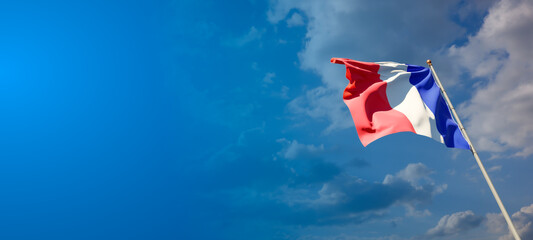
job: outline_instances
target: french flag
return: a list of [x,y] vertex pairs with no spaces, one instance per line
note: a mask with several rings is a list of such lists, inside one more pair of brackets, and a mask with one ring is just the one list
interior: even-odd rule
[[451,148],[471,149],[463,136],[457,124],[452,118],[449,108],[441,95],[440,89],[435,82],[429,68],[393,62],[381,62],[371,63],[342,58],[332,58],[331,62],[346,65],[346,76],[349,82],[343,94],[343,98],[351,113],[361,143],[365,146],[382,137],[391,134],[401,132],[411,132],[432,138]]

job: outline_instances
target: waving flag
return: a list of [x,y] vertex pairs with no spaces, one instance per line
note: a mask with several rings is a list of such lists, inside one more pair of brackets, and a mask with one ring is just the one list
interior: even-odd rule
[[436,85],[430,70],[424,67],[391,62],[381,62],[371,63],[342,58],[332,58],[331,62],[346,65],[346,76],[349,82],[343,94],[343,98],[351,113],[358,134],[362,144],[366,146],[370,143],[386,135],[401,132],[411,132],[432,138],[451,148],[457,148],[470,149],[469,145],[463,136],[457,124],[451,116],[449,108],[441,95],[440,88]]

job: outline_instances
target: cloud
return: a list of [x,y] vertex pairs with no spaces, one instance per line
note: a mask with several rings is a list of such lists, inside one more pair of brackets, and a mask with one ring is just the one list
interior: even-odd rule
[[[523,207],[517,212],[512,215],[512,220],[515,227],[522,240],[523,239],[533,239],[533,204]],[[508,233],[505,235],[500,237],[499,240],[513,240],[514,238],[508,230],[506,222],[501,214],[487,214],[487,222],[486,224],[489,230],[493,233]]]
[[[481,1],[473,1],[463,2],[459,4],[463,5],[458,9],[457,14],[460,20],[462,21],[466,21],[474,19],[482,19],[486,12],[497,0],[485,0]],[[469,22],[470,25],[477,25],[475,24],[477,23]],[[480,27],[478,26],[474,26],[476,27],[476,29]]]
[[289,112],[296,116],[302,116],[306,119],[310,117],[316,120],[327,120],[329,124],[327,128],[322,133],[329,133],[335,130],[348,128],[354,126],[347,108],[342,101],[342,90],[338,89],[330,89],[323,87],[318,87],[307,91],[303,96],[296,97],[288,103],[287,108]]
[[277,77],[276,76],[276,74],[272,72],[268,72],[268,74],[267,72],[263,79],[263,82],[267,84],[272,84],[273,82],[273,78]]
[[257,40],[261,39],[266,30],[263,29],[259,30],[254,26],[252,26],[247,33],[239,37],[234,38],[226,40],[226,45],[236,47],[241,47],[247,44]]
[[[501,213],[488,213],[485,217],[476,215],[471,210],[462,212],[458,212],[450,215],[446,215],[440,219],[439,223],[433,228],[427,231],[425,235],[421,237],[423,239],[450,236],[455,236],[476,228],[483,223],[491,235],[501,235],[497,238],[500,240],[513,240],[514,238],[509,231],[507,223]],[[533,239],[533,204],[523,207],[512,215],[512,221],[521,239]]]
[[417,185],[419,180],[423,179],[428,181],[430,180],[429,175],[433,172],[427,168],[424,164],[420,163],[415,163],[417,164],[408,164],[408,166],[404,169],[400,171],[395,175],[397,176],[387,175],[384,181],[384,183],[391,182],[396,178],[404,180],[412,184],[413,185]]
[[490,233],[496,234],[500,234],[504,233],[508,231],[507,223],[506,223],[504,218],[501,213],[490,213],[486,214],[486,220],[485,224]]
[[[450,20],[447,12],[460,1],[426,1],[420,0],[407,2],[389,1],[353,1],[349,0],[335,1],[312,0],[308,1],[289,0],[287,1],[271,1],[271,7],[267,14],[268,20],[273,24],[277,24],[285,19],[287,15],[296,10],[307,19],[305,46],[298,54],[301,68],[315,72],[321,77],[323,86],[308,90],[306,94],[292,101],[288,106],[292,113],[305,115],[312,118],[325,119],[330,123],[325,132],[351,127],[352,123],[341,98],[342,91],[347,82],[344,76],[344,69],[329,62],[330,57],[343,57],[352,58],[364,61],[374,61],[393,60],[404,62],[425,64],[424,60],[430,57],[436,60],[443,57],[439,54],[443,47],[461,36],[466,31]],[[406,5],[418,7],[405,9]],[[443,11],[433,11],[439,8]],[[437,31],[435,26],[439,26]]]
[[340,168],[334,163],[325,160],[322,156],[325,150],[324,145],[303,144],[296,140],[288,140],[284,138],[274,140],[268,136],[266,126],[244,130],[235,142],[227,145],[215,153],[209,154],[210,158],[193,171],[201,173],[197,176],[201,179],[200,185],[205,186],[207,190],[235,191],[239,192],[244,189],[253,190],[257,192],[271,193],[279,190],[281,186],[286,186],[305,189],[314,184],[321,184],[332,179],[341,172]]
[[313,225],[323,225],[355,223],[359,223],[383,215],[385,210],[393,206],[405,205],[410,206],[414,209],[418,204],[430,202],[433,196],[440,192],[435,184],[420,184],[418,180],[421,178],[428,179],[430,171],[424,171],[428,174],[423,174],[408,178],[414,181],[408,181],[400,176],[414,166],[427,169],[425,166],[420,164],[410,164],[404,169],[393,175],[388,175],[382,183],[376,182],[369,182],[363,179],[345,173],[341,173],[331,180],[323,184],[314,198],[312,194],[307,197],[299,197],[297,203],[291,198],[291,204],[298,204],[303,211],[299,212],[294,212],[295,216],[302,214],[307,218],[313,216],[308,224]]
[[[273,23],[279,22],[293,9],[297,9],[309,19],[307,27],[306,46],[299,54],[302,68],[318,72],[328,86],[341,87],[345,84],[343,76],[344,72],[337,74],[338,70],[335,65],[328,62],[331,57],[350,57],[362,60],[381,60],[395,58],[411,62],[425,60],[429,53],[459,37],[464,31],[461,27],[450,21],[446,11],[431,11],[436,8],[449,9],[455,5],[457,1],[436,2],[418,1],[412,1],[408,4],[416,5],[418,8],[403,8],[406,3],[394,1],[364,2],[344,0],[346,1],[273,1],[272,8],[268,13],[269,21]],[[439,31],[434,31],[435,25],[439,25]],[[402,7],[402,11],[397,10]]]
[[292,27],[301,26],[305,24],[303,18],[300,14],[296,13],[293,13],[291,17],[288,19],[287,20],[287,25],[288,27]]
[[392,235],[380,237],[363,237],[355,236],[342,233],[344,234],[339,234],[335,236],[325,236],[309,235],[305,235],[297,238],[296,240],[404,240],[406,239],[395,235]]
[[[431,172],[421,163],[409,164],[405,168],[393,175],[387,174],[382,183],[371,183],[350,175],[340,175],[332,181],[324,184],[319,192],[319,197],[313,203],[321,205],[337,204],[349,206],[352,212],[364,211],[376,209],[382,209],[398,203],[407,203],[411,205],[415,205],[421,202],[426,202],[430,201],[433,195],[440,192],[429,176]],[[427,179],[429,183],[421,183],[420,179]]]
[[231,218],[226,220],[235,223],[257,221],[283,224],[283,226],[336,226],[350,224],[359,224],[383,216],[392,207],[406,207],[406,216],[423,215],[428,211],[416,209],[421,204],[428,203],[445,188],[441,185],[436,185],[430,176],[433,172],[421,163],[413,163],[393,174],[387,174],[382,182],[374,182],[349,174],[347,170],[324,158],[328,152],[327,146],[301,143],[299,141],[282,138],[272,142],[265,134],[269,132],[263,127],[245,130],[236,142],[224,147],[199,169],[195,170],[198,188],[202,190],[204,201],[217,207],[213,210],[220,216]]
[[280,139],[278,139],[277,142],[284,143],[285,147],[281,150],[283,151],[278,152],[278,155],[290,160],[295,159],[299,157],[307,157],[309,158],[324,151],[324,145],[322,144],[318,146],[316,146],[312,144],[307,145],[299,143],[296,139],[291,141],[284,138]]
[[469,37],[468,42],[463,46],[452,46],[449,50],[449,54],[457,60],[471,76],[486,79],[475,92],[471,101],[460,108],[469,121],[467,125],[468,131],[473,137],[476,146],[481,150],[492,152],[500,152],[508,150],[518,150],[517,156],[528,156],[533,154],[533,146],[529,143],[533,141],[533,82],[530,78],[533,74],[533,63],[529,60],[533,54],[533,49],[530,45],[533,41],[533,32],[530,28],[533,24],[533,2],[524,0],[501,0],[490,9],[479,31],[473,36]]
[[490,167],[487,171],[490,172],[500,171],[502,168],[502,166],[501,165],[498,165]]
[[[430,202],[433,196],[438,193],[434,184],[412,184],[400,178],[395,178],[385,183],[367,181],[338,170],[333,178],[322,182],[293,185],[289,184],[280,186],[276,192],[245,194],[239,190],[240,197],[248,200],[233,200],[228,208],[233,209],[233,213],[238,215],[241,211],[249,213],[253,212],[253,217],[247,213],[246,216],[254,219],[258,218],[275,222],[280,222],[287,226],[339,226],[349,224],[359,224],[385,215],[388,209],[394,206],[402,206],[407,205],[415,208],[418,204]],[[312,190],[319,186],[318,190]],[[325,169],[321,165],[320,169]],[[428,177],[424,174],[423,178]]]
[[[267,72],[264,76],[262,80],[262,84],[261,85],[263,89],[262,89],[261,93],[264,95],[282,99],[289,99],[289,96],[288,96],[290,88],[286,86],[281,84],[281,81],[274,81],[274,80],[277,76],[275,72]],[[257,64],[253,64],[252,67],[254,70],[258,70]]]
[[482,222],[484,218],[480,216],[475,215],[472,211],[468,210],[463,212],[457,212],[450,215],[446,215],[441,218],[436,226],[428,230],[425,236],[427,238],[431,238],[457,235],[478,227]]

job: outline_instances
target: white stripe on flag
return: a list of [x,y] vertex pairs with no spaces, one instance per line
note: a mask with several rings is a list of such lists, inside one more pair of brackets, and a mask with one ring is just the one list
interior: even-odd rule
[[411,73],[407,72],[407,65],[391,62],[380,62],[380,68],[378,72],[382,81],[388,82],[386,92],[389,103],[391,107],[405,115],[411,123],[417,134],[432,138],[439,142],[443,143],[444,142],[436,127],[435,116],[423,101],[417,89],[409,81]]

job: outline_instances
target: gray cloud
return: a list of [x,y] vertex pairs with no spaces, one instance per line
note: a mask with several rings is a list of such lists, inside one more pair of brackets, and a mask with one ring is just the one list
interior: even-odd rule
[[[310,70],[320,75],[324,85],[317,88],[308,90],[306,94],[293,100],[288,106],[291,112],[329,121],[329,125],[325,131],[327,133],[337,129],[344,129],[352,126],[349,113],[341,100],[342,92],[347,82],[344,76],[344,69],[328,62],[331,57],[344,57],[367,61],[374,61],[393,60],[415,64],[423,64],[428,57],[437,60],[444,58],[440,53],[445,46],[461,36],[466,31],[450,20],[446,9],[451,9],[460,1],[412,1],[408,2],[388,1],[377,1],[365,2],[345,0],[341,1],[290,1],[272,1],[271,8],[267,14],[269,22],[276,24],[283,21],[295,9],[307,18],[307,28],[305,48],[299,52],[300,65],[302,69]],[[406,5],[417,6],[416,8],[402,8]],[[440,68],[445,69],[451,68],[443,64]]]
[[413,185],[417,185],[420,180],[432,181],[429,177],[429,176],[432,172],[431,170],[427,168],[424,164],[420,163],[415,163],[417,164],[408,164],[408,166],[400,171],[394,176],[390,175],[387,175],[384,181],[384,183],[391,182],[395,181],[396,178],[401,179],[410,183]]
[[264,77],[263,79],[263,83],[270,84],[274,83],[273,82],[273,80],[276,76],[276,74],[272,72],[267,72]]
[[482,84],[481,88],[475,92],[471,101],[463,106],[460,110],[469,118],[468,131],[473,137],[479,149],[492,152],[499,152],[509,150],[519,150],[517,156],[528,156],[533,154],[533,146],[529,143],[533,141],[533,83],[531,79],[533,72],[533,63],[529,60],[533,54],[533,32],[530,28],[533,24],[533,2],[524,0],[501,0],[491,8],[480,30],[473,36],[469,37],[468,43],[463,46],[452,46],[449,52],[472,76],[489,80]]
[[[533,239],[533,204],[523,207],[517,212],[512,215],[513,223],[518,233],[522,239]],[[487,222],[486,224],[489,230],[493,233],[508,233],[500,237],[499,240],[513,240],[514,238],[508,230],[507,225],[502,215],[503,214],[487,214]]]
[[270,193],[284,187],[305,189],[315,184],[321,184],[330,180],[342,172],[336,164],[325,160],[322,155],[325,150],[324,145],[303,144],[295,140],[280,139],[274,140],[266,134],[269,130],[264,126],[243,131],[237,140],[214,153],[210,154],[210,158],[194,170],[202,175],[200,184],[210,190],[237,191],[244,189],[252,189],[259,192]]
[[394,235],[379,237],[361,237],[344,234],[340,234],[336,236],[321,236],[307,235],[297,238],[297,240],[404,240],[406,239],[395,235]]
[[449,236],[453,236],[467,231],[477,227],[481,224],[484,218],[480,216],[475,215],[472,211],[468,210],[463,212],[457,212],[450,215],[446,215],[441,218],[438,223],[435,227],[428,230],[425,236],[427,238],[431,238]]
[[269,203],[261,206],[244,206],[249,211],[251,207],[257,211],[257,216],[283,222],[290,225],[333,225],[358,224],[384,215],[387,209],[396,205],[406,205],[414,207],[421,203],[428,203],[438,191],[436,186],[432,184],[417,185],[399,178],[395,178],[383,183],[371,182],[345,173],[341,173],[332,179],[316,186],[322,186],[315,192],[313,186],[301,187],[297,186],[283,185],[275,192],[260,197],[264,198],[271,197]]
[[[430,171],[421,163],[415,164],[408,164],[406,168],[393,175],[387,175],[382,183],[371,183],[359,178],[345,174],[341,174],[331,181],[324,184],[318,192],[318,197],[309,203],[314,207],[334,206],[349,217],[353,213],[384,209],[395,204],[406,204],[410,206],[415,206],[419,203],[431,201],[433,195],[441,192],[441,186],[436,186],[429,177]],[[427,182],[421,183],[420,179],[427,179]],[[419,169],[422,171],[412,171],[413,168]],[[415,174],[406,176],[407,172]]]
[[305,24],[303,18],[300,14],[296,13],[293,13],[291,17],[286,21],[288,27],[292,27],[301,26]]
[[225,147],[215,154],[195,172],[198,179],[196,184],[206,193],[199,197],[209,205],[217,206],[213,211],[236,224],[243,221],[281,222],[286,226],[326,226],[352,224],[357,224],[383,216],[393,206],[407,206],[406,215],[411,216],[420,204],[432,202],[433,197],[444,189],[443,185],[437,185],[430,177],[432,171],[420,163],[409,164],[404,168],[393,174],[387,174],[382,182],[373,182],[348,174],[345,168],[341,168],[334,163],[326,161],[323,156],[328,150],[326,146],[301,143],[295,140],[280,139],[276,141],[270,141],[265,136],[265,126],[244,131],[236,142]]

